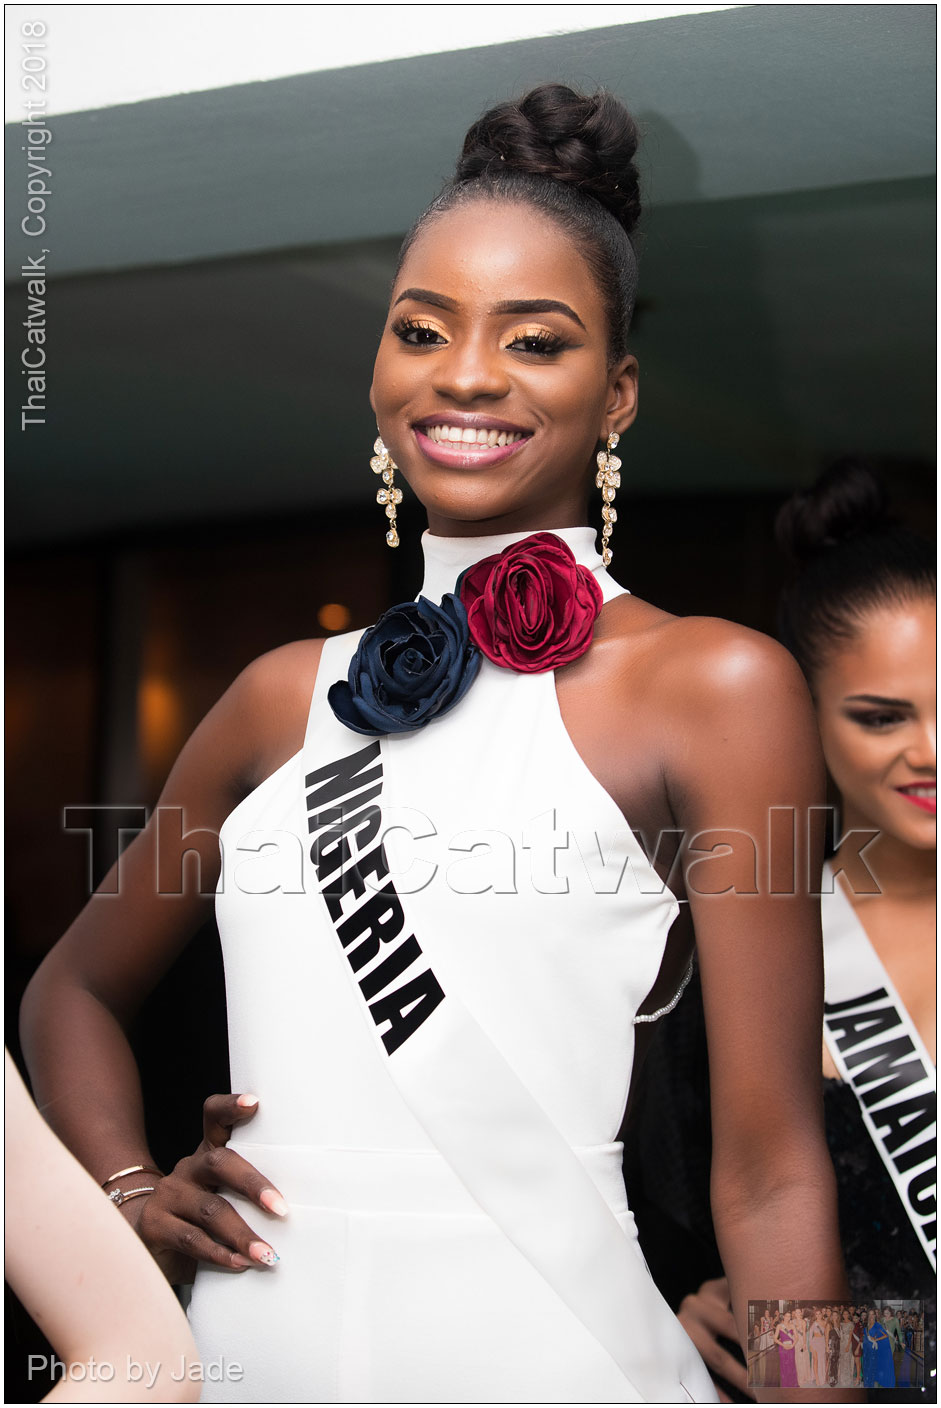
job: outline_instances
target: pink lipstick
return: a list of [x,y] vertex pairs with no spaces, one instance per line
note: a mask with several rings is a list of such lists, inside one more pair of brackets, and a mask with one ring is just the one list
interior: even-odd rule
[[439,417],[427,417],[412,426],[420,450],[432,462],[451,468],[484,468],[494,465],[519,452],[532,437],[532,432],[522,427],[481,414],[449,412]]
[[936,781],[912,784],[896,789],[899,794],[921,809],[936,816]]

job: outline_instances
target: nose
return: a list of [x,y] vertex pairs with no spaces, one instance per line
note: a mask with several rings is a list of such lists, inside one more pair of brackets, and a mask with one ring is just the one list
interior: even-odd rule
[[440,350],[433,360],[435,389],[440,396],[460,404],[468,404],[479,398],[498,399],[507,395],[510,389],[509,369],[500,348],[481,333],[456,338],[445,348]]
[[935,774],[937,761],[936,734],[936,724],[933,716],[917,720],[907,741],[905,751],[905,759],[913,770]]

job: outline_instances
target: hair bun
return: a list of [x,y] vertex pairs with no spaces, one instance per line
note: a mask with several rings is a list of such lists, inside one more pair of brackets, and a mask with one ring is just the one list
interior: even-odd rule
[[843,459],[824,471],[810,488],[797,493],[780,509],[775,526],[776,538],[781,549],[797,562],[805,562],[830,548],[866,532],[890,527],[885,490],[873,471],[861,460]]
[[493,178],[503,172],[545,176],[574,187],[598,200],[631,233],[640,216],[639,178],[634,159],[638,144],[638,131],[632,118],[621,102],[603,89],[586,97],[561,84],[548,84],[535,88],[518,101],[500,104],[489,110],[468,131],[455,174],[455,184],[468,182],[485,173]]

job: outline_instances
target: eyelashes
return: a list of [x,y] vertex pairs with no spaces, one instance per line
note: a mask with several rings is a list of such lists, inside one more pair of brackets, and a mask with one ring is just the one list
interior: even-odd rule
[[517,335],[509,345],[510,349],[517,348],[522,351],[539,356],[553,356],[564,350],[569,344],[559,336],[543,330],[531,333],[525,332]]
[[[518,331],[505,346],[504,350],[521,353],[525,356],[547,358],[554,357],[572,345],[562,337],[544,328]],[[391,326],[392,333],[406,345],[417,348],[429,348],[447,345],[448,338],[434,324],[407,316],[398,319]]]
[[903,717],[899,712],[885,710],[855,711],[847,711],[847,717],[864,728],[871,731],[882,731],[904,721]]
[[419,320],[408,318],[401,318],[394,323],[391,329],[395,336],[408,345],[420,347],[437,345],[445,341],[439,330],[429,323],[424,323]]

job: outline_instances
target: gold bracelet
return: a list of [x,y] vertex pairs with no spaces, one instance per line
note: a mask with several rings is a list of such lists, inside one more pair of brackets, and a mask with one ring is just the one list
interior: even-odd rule
[[120,1170],[105,1180],[100,1186],[104,1189],[109,1183],[113,1182],[119,1178],[143,1171],[147,1171],[155,1173],[163,1177],[162,1171],[153,1166],[137,1164]]
[[154,1186],[135,1188],[124,1193],[121,1189],[115,1189],[107,1196],[116,1206],[120,1206],[125,1202],[142,1195],[151,1193],[156,1190]]

